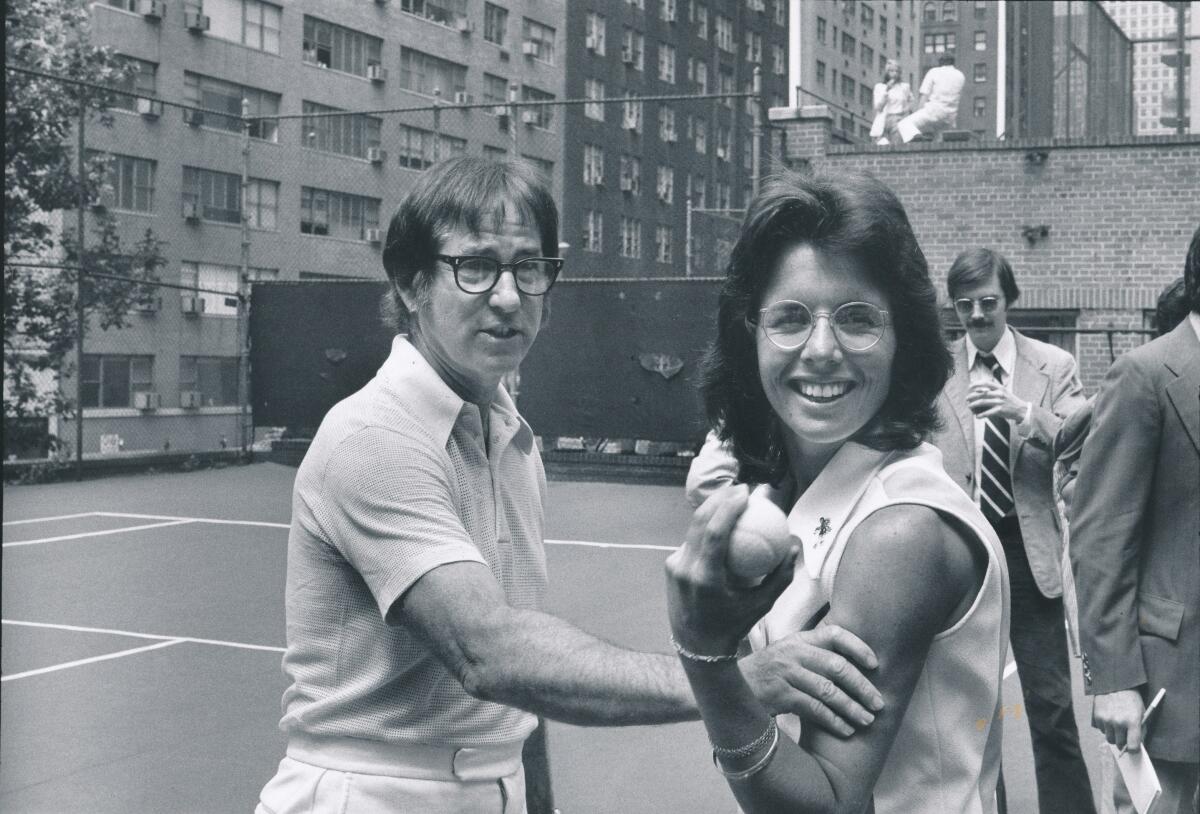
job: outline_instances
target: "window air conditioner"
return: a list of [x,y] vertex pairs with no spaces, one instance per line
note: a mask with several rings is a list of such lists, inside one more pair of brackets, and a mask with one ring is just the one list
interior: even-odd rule
[[144,313],[153,313],[161,310],[162,305],[162,301],[161,297],[151,297],[137,302],[134,307],[138,311]]
[[376,244],[381,243],[381,230],[378,228],[366,228],[364,231],[364,239],[368,242]]
[[185,314],[197,314],[204,313],[205,309],[205,301],[202,297],[194,296],[183,296],[181,299],[181,311]]
[[210,17],[197,12],[187,12],[185,15],[185,27],[190,31],[194,33],[201,33],[209,30],[210,26]]
[[204,115],[203,111],[191,108],[184,108],[183,113],[183,118],[186,123],[194,127],[201,126],[204,122]]
[[366,151],[366,158],[373,164],[382,164],[386,159],[386,151],[378,147],[368,147]]
[[538,53],[538,43],[531,41],[526,41],[522,43],[522,52],[524,56],[535,57]]
[[595,51],[598,49],[598,45],[597,38],[593,35],[588,35],[585,39],[585,47],[590,51]]
[[180,407],[187,409],[195,409],[202,406],[202,396],[200,391],[190,390],[180,391]]
[[456,91],[454,97],[455,104],[464,105],[473,104],[473,98],[471,94],[465,91]]
[[197,206],[194,202],[186,201],[182,205],[182,215],[185,220],[192,222],[198,221],[200,217],[199,211]]
[[623,48],[622,53],[622,61],[628,65],[633,65],[635,61],[634,55],[632,49],[628,48]]
[[632,192],[634,185],[632,177],[626,176],[622,176],[620,180],[620,190],[627,192]]
[[140,0],[139,5],[139,11],[144,17],[154,20],[160,20],[164,17],[165,5],[161,0]]
[[387,70],[378,63],[369,63],[367,67],[367,78],[374,82],[382,82],[386,81],[387,75]]
[[145,391],[147,392],[138,392],[134,394],[134,408],[141,410],[153,410],[158,409],[161,405],[161,398],[159,394],[155,392]]
[[144,117],[150,119],[156,119],[161,116],[163,109],[163,105],[162,101],[156,99],[144,98],[138,97],[135,102],[136,110]]
[[539,115],[538,111],[528,110],[522,112],[522,119],[523,123],[530,126],[536,126],[539,122]]
[[459,32],[465,36],[468,36],[474,32],[475,26],[472,21],[464,17],[461,17],[457,19],[455,27]]

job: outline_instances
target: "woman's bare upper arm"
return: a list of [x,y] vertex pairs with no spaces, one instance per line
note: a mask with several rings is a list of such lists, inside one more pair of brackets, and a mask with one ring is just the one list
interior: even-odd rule
[[933,510],[912,504],[883,508],[864,520],[853,533],[838,567],[827,623],[838,624],[859,636],[877,654],[879,666],[871,678],[887,704],[873,724],[845,740],[809,727],[803,743],[825,767],[839,801],[845,801],[847,810],[858,810],[858,800],[868,800],[901,723],[935,635],[944,629],[977,581],[975,557],[959,531]]

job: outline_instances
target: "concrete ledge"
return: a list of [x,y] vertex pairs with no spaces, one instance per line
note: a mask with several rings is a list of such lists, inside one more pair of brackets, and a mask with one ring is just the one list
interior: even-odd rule
[[[252,462],[252,458],[235,449],[209,451],[135,452],[112,455],[84,455],[81,468],[84,477],[89,478],[148,471],[152,469],[175,471]],[[3,462],[3,479],[6,484],[20,482],[30,478],[41,469],[44,477],[35,478],[38,482],[71,479],[75,477],[76,465],[73,459],[62,461],[55,459],[24,459]]]

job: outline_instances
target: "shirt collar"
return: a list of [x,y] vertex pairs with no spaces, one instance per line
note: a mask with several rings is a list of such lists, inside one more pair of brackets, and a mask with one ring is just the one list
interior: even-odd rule
[[[997,344],[990,353],[999,363],[1005,374],[1005,382],[1011,381],[1016,361],[1016,342],[1011,327],[1006,326],[1005,330]],[[973,343],[968,333],[964,336],[967,353],[968,370],[974,368],[980,351]]]
[[1196,334],[1198,339],[1200,339],[1200,314],[1193,311],[1188,314],[1188,320]]
[[805,568],[811,578],[818,579],[823,564],[841,529],[870,483],[874,473],[883,466],[893,453],[873,449],[854,442],[847,442],[839,449],[813,482],[798,499],[788,516],[789,532],[801,541],[803,548],[802,557]]
[[[455,425],[463,415],[477,415],[476,405],[467,402],[453,391],[405,336],[399,335],[393,339],[391,352],[381,369],[380,374],[385,388],[393,400],[407,409],[421,425],[429,431],[441,446],[446,443]],[[519,414],[511,397],[501,383],[491,406],[491,412],[499,417],[502,426],[512,430],[511,436],[507,430],[502,433],[510,438],[520,432],[532,445],[533,437],[532,430]]]

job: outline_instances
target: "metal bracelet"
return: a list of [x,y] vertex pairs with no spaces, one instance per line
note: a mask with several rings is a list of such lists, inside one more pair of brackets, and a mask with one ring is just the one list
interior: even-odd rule
[[735,758],[746,757],[756,752],[769,742],[778,729],[775,721],[772,717],[767,727],[760,736],[753,741],[742,746],[734,748],[728,748],[719,746],[710,740],[714,756],[725,758]]
[[724,768],[719,761],[715,749],[713,757],[714,764],[726,779],[732,781],[741,781],[749,778],[765,769],[774,757],[779,744],[779,731],[777,727],[771,727],[772,737],[769,747],[762,757],[754,764],[746,769],[738,771],[729,771]]
[[671,634],[670,641],[679,656],[690,661],[701,663],[709,664],[725,662],[735,662],[741,657],[736,653],[731,654],[713,655],[697,654],[686,649]]

